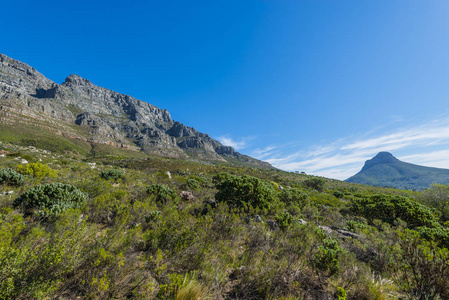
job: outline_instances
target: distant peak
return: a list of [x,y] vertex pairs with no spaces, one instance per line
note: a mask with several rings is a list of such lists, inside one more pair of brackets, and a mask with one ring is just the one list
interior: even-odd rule
[[383,152],[379,152],[373,159],[396,159],[391,153],[382,151]]
[[365,164],[364,168],[366,168],[370,167],[374,165],[381,164],[398,162],[399,160],[390,153],[388,152],[379,152],[376,156],[371,159],[366,161]]
[[89,80],[85,79],[78,75],[74,74],[70,74],[65,80],[65,83],[69,83],[77,85],[82,85],[91,84],[91,82]]

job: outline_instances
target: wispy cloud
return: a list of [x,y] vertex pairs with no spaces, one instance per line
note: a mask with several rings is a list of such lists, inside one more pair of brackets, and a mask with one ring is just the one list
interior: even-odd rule
[[247,145],[246,139],[234,140],[228,136],[222,136],[217,138],[222,144],[226,146],[230,146],[237,150],[240,150],[246,147]]
[[401,129],[381,135],[372,136],[379,131],[373,131],[359,138],[348,138],[335,141],[327,145],[323,145],[310,149],[287,154],[281,154],[283,150],[278,148],[273,152],[274,147],[267,147],[265,151],[260,151],[259,156],[255,152],[255,157],[266,160],[276,167],[289,171],[303,171],[307,173],[340,179],[345,179],[358,172],[366,161],[381,151],[389,151],[402,160],[413,163],[442,168],[449,168],[449,132],[449,118]]

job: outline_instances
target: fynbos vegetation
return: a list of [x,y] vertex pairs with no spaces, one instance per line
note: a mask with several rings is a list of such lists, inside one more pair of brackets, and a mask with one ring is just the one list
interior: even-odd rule
[[0,158],[0,299],[106,299],[358,299],[447,299],[449,271],[449,232],[447,220],[447,203],[438,200],[449,199],[449,188],[438,184],[426,191],[418,192],[371,187],[294,173],[221,164],[204,164],[179,160],[111,156],[96,160],[67,153],[63,155],[9,145],[12,151],[39,163],[22,164],[14,155]]

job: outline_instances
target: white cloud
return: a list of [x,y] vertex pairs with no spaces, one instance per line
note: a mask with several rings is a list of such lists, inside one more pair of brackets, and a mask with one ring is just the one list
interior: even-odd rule
[[270,145],[272,146],[268,146],[262,149],[256,149],[252,151],[251,156],[258,159],[262,160],[275,154],[275,150],[279,147],[274,146]]
[[245,148],[247,145],[246,141],[243,139],[242,139],[238,141],[234,140],[231,138],[227,136],[224,136],[216,138],[225,146],[230,146],[234,148],[235,150],[239,150]]
[[449,118],[402,129],[382,135],[373,136],[374,131],[364,135],[364,138],[355,139],[341,139],[327,145],[323,145],[307,151],[302,150],[297,152],[285,155],[279,155],[281,149],[277,149],[276,153],[267,151],[263,158],[275,167],[289,171],[303,171],[309,174],[319,175],[339,179],[345,179],[357,173],[362,167],[364,162],[381,151],[390,151],[401,160],[412,163],[443,168],[449,168],[449,147]]

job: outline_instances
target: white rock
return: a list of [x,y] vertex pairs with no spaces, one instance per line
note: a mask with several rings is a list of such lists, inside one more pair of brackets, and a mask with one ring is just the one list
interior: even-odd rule
[[172,179],[171,174],[168,170],[166,173],[171,180],[171,177]]
[[21,162],[23,164],[28,164],[28,161],[24,159],[22,159]]

